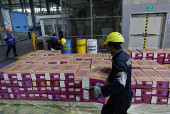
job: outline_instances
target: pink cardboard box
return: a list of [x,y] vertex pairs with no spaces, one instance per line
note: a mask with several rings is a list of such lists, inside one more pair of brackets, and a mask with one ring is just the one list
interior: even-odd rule
[[0,99],[10,99],[8,93],[0,93]]
[[102,62],[101,61],[101,60],[92,59],[91,68],[92,69],[96,67],[96,66],[100,66]]
[[[3,74],[4,78],[4,80],[17,80],[17,74],[16,73],[12,73],[10,74]],[[5,73],[6,73],[6,72],[5,71]]]
[[170,51],[169,51],[165,53],[165,58],[170,59]]
[[169,83],[167,80],[154,70],[150,69],[142,69],[142,71],[146,74],[147,74],[148,77],[153,81],[153,85],[152,88],[161,88],[168,89]]
[[82,79],[82,88],[85,89],[90,89],[90,86],[98,86],[100,84],[101,85],[105,85],[106,77],[95,75],[85,75],[87,76],[83,76]]
[[152,96],[162,96],[167,97],[169,92],[169,90],[167,89],[153,89],[152,92]]
[[135,96],[135,89],[131,89],[133,93],[133,96]]
[[61,94],[63,95],[68,94],[72,94],[70,95],[76,94],[74,92],[74,88],[61,88]]
[[136,97],[140,96],[145,97],[151,97],[152,91],[151,89],[136,89],[135,97],[136,95]]
[[7,87],[8,93],[13,93],[11,94],[15,93],[13,94],[17,93],[20,93],[19,88],[20,87]]
[[61,93],[61,91],[60,87],[46,87],[47,93],[51,93],[55,94],[56,93]]
[[162,63],[170,63],[170,58],[164,58],[164,62]]
[[134,88],[132,89],[136,88],[136,81],[132,76],[131,79],[131,88]]
[[20,93],[23,94],[33,94],[33,92],[32,87],[28,88],[19,88]]
[[87,54],[89,53],[83,55],[83,60],[91,60],[92,58],[92,54]]
[[21,99],[24,100],[35,100],[34,95],[35,94],[21,94]]
[[19,85],[17,80],[15,81],[6,81],[6,86],[13,87],[18,87]]
[[168,102],[168,98],[167,97],[163,97],[153,96],[152,95],[151,104],[167,104]]
[[73,59],[73,57],[71,56],[63,56],[60,58],[59,59],[57,62],[57,64],[66,64],[70,63]]
[[164,59],[165,58],[154,58],[152,59],[158,63],[163,63]]
[[60,81],[60,87],[63,87],[66,88],[64,87],[69,88],[74,88],[74,81]]
[[152,88],[152,83],[153,83],[151,79],[149,78],[136,78],[136,88]]
[[153,53],[148,51],[149,50],[143,49],[136,49],[141,52],[142,52],[143,56],[143,58],[153,58],[154,53],[153,55]]
[[88,61],[86,60],[84,61],[82,61],[79,68],[80,70],[85,69],[91,70],[90,69],[91,65],[91,61],[89,59]]
[[60,83],[57,79],[56,81],[52,80],[48,81],[50,80],[46,81],[46,86],[53,86],[60,87]]
[[90,101],[85,99],[84,100],[83,95],[75,95],[75,98],[76,102],[88,102]]
[[151,102],[151,97],[135,97],[135,103],[141,103],[150,104]]
[[34,94],[35,100],[48,100],[47,94]]
[[29,80],[25,81],[18,81],[19,87],[32,87],[31,81]]
[[108,54],[100,54],[101,58],[101,60],[111,60],[110,57],[110,55]]
[[21,95],[19,94],[9,94],[11,100],[12,99],[21,99]]
[[49,58],[47,62],[44,63],[47,64],[57,64],[57,62],[61,56],[54,56],[50,58],[50,60]]
[[75,101],[75,95],[61,95],[61,97],[62,101]]
[[0,86],[6,86],[6,81],[4,80],[0,80]]
[[57,50],[53,51],[50,51],[50,52],[45,55],[47,56],[56,56],[61,54],[61,50]]
[[82,60],[84,54],[76,54],[73,59],[74,60]]
[[80,77],[74,77],[74,81],[75,79],[74,83],[74,87],[79,88],[83,87],[82,86],[82,78]]
[[132,54],[132,58],[136,58],[141,59],[143,55],[141,55],[143,54],[135,49],[128,49],[131,53]]
[[73,94],[78,95],[83,95],[83,89],[81,88],[75,88],[75,93]]
[[5,72],[0,72],[0,79],[4,79],[3,75],[4,73]]
[[101,57],[100,54],[92,54],[92,59],[100,59],[101,61]]
[[61,95],[59,94],[48,94],[48,99],[51,100],[61,101]]
[[37,94],[42,93],[47,93],[46,87],[33,87],[33,91],[35,95],[36,94],[39,93]]
[[4,86],[0,86],[0,93],[8,93],[8,91],[6,87]]

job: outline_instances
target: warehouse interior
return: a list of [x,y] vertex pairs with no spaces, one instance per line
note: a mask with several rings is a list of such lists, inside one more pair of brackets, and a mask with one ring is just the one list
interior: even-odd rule
[[[111,105],[112,109],[102,113],[104,106],[116,95],[124,94],[124,96],[131,93],[127,93],[126,89],[132,91],[133,96],[116,100],[129,103],[131,107],[126,106],[126,110],[128,114],[169,114],[170,112],[170,23],[170,0],[0,0],[0,114],[90,114],[125,114],[122,112],[116,112],[115,105]],[[118,92],[118,93],[106,95],[103,89],[109,87],[109,76],[116,72],[116,68],[125,73],[120,75],[120,77],[127,75],[125,83],[114,76],[116,81],[123,85],[125,93]],[[115,57],[119,58],[120,56],[114,56],[120,52],[129,56],[122,56],[122,61],[126,63],[127,71],[122,71],[123,66],[119,67],[114,67]],[[118,43],[121,48],[117,50],[113,45],[114,52],[108,42]],[[131,61],[130,65],[126,60],[128,57]],[[112,41],[108,40],[112,37]],[[122,110],[121,106],[118,110]],[[97,98],[94,97],[97,93]],[[126,102],[127,99],[131,101]],[[130,86],[126,86],[130,83]],[[116,91],[121,88],[117,88]],[[94,90],[92,91],[93,86]]]

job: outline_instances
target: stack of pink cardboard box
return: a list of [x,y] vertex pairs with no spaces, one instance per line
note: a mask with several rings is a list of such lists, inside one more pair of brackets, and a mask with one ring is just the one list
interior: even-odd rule
[[[170,85],[169,87],[170,77],[170,71],[163,65],[158,64],[158,63],[153,60],[144,60],[146,61],[138,60],[132,60],[132,85],[134,86],[131,86],[134,93],[133,96],[132,103],[146,103],[151,104],[149,103],[156,104],[166,104],[168,103],[169,91]],[[135,85],[134,78],[136,81],[136,87]],[[170,104],[170,101],[169,102]]]
[[130,55],[131,58],[135,60],[141,60],[139,59],[146,60],[153,60],[159,63],[166,63],[166,64],[170,63],[170,49],[127,49],[129,50],[125,49],[123,50],[129,55]]

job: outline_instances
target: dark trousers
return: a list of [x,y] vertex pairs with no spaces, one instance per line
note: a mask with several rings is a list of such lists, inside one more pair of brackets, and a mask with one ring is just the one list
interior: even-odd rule
[[16,45],[15,44],[13,45],[8,45],[8,48],[6,53],[7,57],[12,47],[14,55],[16,55]]

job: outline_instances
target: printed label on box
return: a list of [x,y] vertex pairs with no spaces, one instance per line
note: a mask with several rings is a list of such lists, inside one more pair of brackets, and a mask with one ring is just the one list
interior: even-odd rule
[[136,96],[141,96],[141,89],[136,89]]
[[8,92],[12,92],[10,87],[9,89],[8,87]]
[[152,96],[151,104],[152,102],[152,104],[156,104],[157,100],[157,97]]
[[60,73],[60,80],[65,80],[65,77],[64,73]]
[[9,74],[3,74],[4,80],[9,80],[8,75]]
[[147,80],[146,84],[152,84],[152,82],[148,81]]
[[168,98],[168,104],[170,104],[170,98]]
[[61,95],[62,98],[66,98],[66,95]]
[[33,87],[33,90],[37,90],[37,87]]
[[76,96],[76,101],[80,101],[80,97],[78,96]]
[[80,81],[75,81],[76,84],[79,84]]
[[6,89],[6,87],[2,87],[2,89]]
[[162,99],[162,102],[167,102],[167,99]]
[[33,97],[35,95],[33,94],[29,94],[30,97]]
[[80,91],[80,89],[75,89],[75,91]]
[[61,88],[61,91],[66,91],[66,89],[65,88]]
[[47,87],[47,90],[51,90],[51,87]]
[[151,92],[146,92],[146,94],[151,94]]
[[154,58],[157,58],[157,53],[154,53]]
[[152,90],[152,94],[156,94],[156,91],[158,90]]
[[12,78],[16,78],[16,76],[12,76]]
[[27,88],[28,90],[32,90],[32,88]]
[[74,91],[74,89],[73,88],[69,88],[69,91]]
[[36,82],[33,82],[33,86],[36,86]]
[[134,98],[132,98],[132,102],[134,102]]
[[54,90],[59,90],[59,87],[54,87]]
[[89,100],[89,91],[85,90],[83,92],[83,98]]
[[17,81],[13,81],[13,83],[17,83]]
[[47,94],[42,94],[42,96],[47,97]]
[[64,81],[60,81],[60,87],[65,87],[65,85]]
[[10,81],[6,81],[6,83],[10,83]]
[[26,78],[30,78],[30,75],[26,75]]
[[59,76],[58,75],[54,75],[54,78],[59,78]]
[[56,64],[60,64],[60,61],[57,61]]
[[21,90],[24,91],[24,88],[19,88],[20,92]]
[[90,83],[89,82],[89,78],[86,78],[82,77],[82,88],[86,89],[90,89],[89,85]]
[[52,99],[52,95],[48,95],[48,98],[51,99]]
[[23,97],[27,96],[25,94],[21,94],[22,98]]
[[156,87],[157,86],[157,82],[155,81],[153,81],[153,86],[151,87]]
[[69,76],[69,78],[75,78],[73,76]]
[[31,74],[32,81],[36,81],[36,77],[35,74]]
[[13,94],[10,94],[10,98],[14,98]]
[[17,78],[18,80],[22,80],[22,78],[21,73],[17,73]]
[[50,80],[50,74],[49,73],[45,73],[45,80]]
[[69,98],[74,98],[74,95],[69,95]]
[[143,53],[143,57],[146,58],[146,53]]
[[47,82],[47,86],[50,86],[50,81],[45,81]]
[[18,82],[19,86],[22,86],[22,82]]
[[39,96],[39,94],[34,94],[35,96]]
[[45,90],[47,89],[43,87],[42,89],[41,87],[41,90]]
[[69,83],[69,85],[75,85],[73,83]]
[[142,82],[141,81],[137,81],[137,84],[142,84]]
[[141,100],[141,97],[136,97],[136,100]]
[[131,85],[135,85],[136,83],[135,82],[131,82]]
[[135,58],[135,53],[132,53],[132,58]]
[[45,77],[44,76],[40,76],[40,79],[44,79]]

